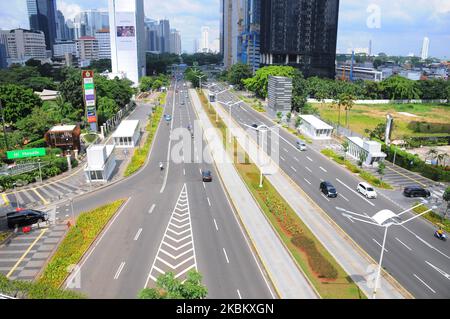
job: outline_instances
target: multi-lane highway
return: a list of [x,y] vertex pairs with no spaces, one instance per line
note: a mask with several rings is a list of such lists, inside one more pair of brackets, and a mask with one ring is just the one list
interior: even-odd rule
[[[165,113],[172,116],[172,121],[162,123],[156,136],[148,164],[137,174],[110,187],[82,197],[75,202],[75,210],[82,211],[119,198],[127,199],[126,203],[79,265],[79,271],[73,273],[81,275],[81,287],[74,289],[82,292],[93,298],[135,298],[141,289],[154,286],[155,280],[162,272],[171,271],[182,280],[190,269],[198,269],[203,276],[203,283],[208,287],[208,298],[274,298],[274,293],[252,251],[212,165],[185,161],[180,163],[174,163],[169,155],[178,141],[171,141],[170,134],[175,129],[194,125],[195,115],[182,83],[174,83],[168,94]],[[213,182],[206,184],[202,182],[201,170],[212,170]],[[194,142],[190,137],[185,143],[191,143],[192,158],[200,157],[203,150],[193,147]],[[160,170],[159,162],[164,162],[165,170]],[[190,154],[183,154],[186,158]]]
[[[300,187],[357,243],[377,262],[380,256],[383,233],[382,229],[369,225],[350,220],[342,215],[343,210],[372,216],[382,209],[387,209],[400,213],[400,208],[387,197],[381,196],[373,200],[366,199],[356,192],[356,186],[360,180],[352,174],[328,159],[317,151],[310,147],[304,152],[299,151],[295,146],[297,140],[294,136],[283,130],[273,130],[274,123],[244,103],[239,106],[232,107],[232,117],[245,129],[254,124],[267,126],[272,128],[267,141],[270,146],[272,142],[271,135],[277,137],[280,154],[279,163],[280,168]],[[388,234],[383,266],[398,282],[417,298],[450,298],[450,244],[438,240],[433,237],[435,229],[431,224],[419,218],[401,227],[391,227]],[[320,181],[329,181],[336,187],[339,195],[336,199],[326,198],[319,190]],[[223,102],[238,101],[237,97],[228,91],[219,95],[218,99]],[[403,216],[412,216],[408,213]]]

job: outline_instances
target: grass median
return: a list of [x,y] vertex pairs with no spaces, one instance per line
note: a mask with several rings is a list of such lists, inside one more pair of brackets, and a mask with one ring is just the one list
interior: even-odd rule
[[144,143],[143,147],[136,149],[131,160],[124,173],[124,177],[128,177],[137,172],[145,163],[147,159],[155,136],[160,122],[162,117],[163,111],[164,110],[163,105],[165,105],[166,96],[164,93],[160,98],[159,102],[159,106],[156,107],[147,125],[146,130],[148,133],[146,140]]
[[[450,233],[450,220],[432,211],[429,212],[421,216],[426,219],[438,227],[440,226],[448,233]],[[422,204],[422,205],[417,207],[413,209],[413,212],[417,214],[423,213],[429,209],[428,207]],[[419,201],[412,206],[414,207],[420,204]]]
[[109,204],[97,208],[91,211],[81,213],[77,219],[76,225],[71,228],[57,249],[38,281],[38,283],[47,287],[60,288],[68,276],[68,268],[72,265],[78,264],[81,259],[111,219],[118,211],[123,204],[125,200],[118,200]]
[[329,149],[325,149],[320,152],[324,155],[333,160],[337,163],[346,167],[351,172],[359,175],[363,179],[372,185],[379,188],[384,189],[392,190],[393,188],[391,185],[381,180],[375,176],[353,164],[351,161],[345,159],[344,157],[337,154],[333,151]]
[[[246,163],[239,163],[235,160],[234,165],[266,216],[300,267],[323,298],[338,299],[361,299],[366,297],[356,284],[311,232],[285,200],[267,180],[263,183],[263,188],[259,188],[260,173],[258,167],[248,161],[248,154],[245,154]],[[206,96],[200,93],[200,100],[211,122],[222,134],[224,146],[227,142],[225,124],[220,118],[216,123],[216,113],[213,107],[208,107]],[[238,153],[235,148],[234,156],[236,157]]]

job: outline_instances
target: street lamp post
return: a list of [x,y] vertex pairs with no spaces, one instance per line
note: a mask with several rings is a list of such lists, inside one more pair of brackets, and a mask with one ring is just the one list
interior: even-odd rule
[[398,214],[396,214],[391,211],[386,209],[380,211],[371,217],[364,215],[356,213],[340,208],[338,210],[344,211],[343,216],[350,219],[384,228],[384,233],[383,240],[377,274],[373,291],[372,298],[376,299],[377,290],[381,275],[382,263],[384,255],[387,234],[389,227],[394,226],[401,226],[406,223],[415,219],[431,211],[436,208],[435,206],[402,222],[398,222],[400,216],[422,205],[420,204],[413,207]]

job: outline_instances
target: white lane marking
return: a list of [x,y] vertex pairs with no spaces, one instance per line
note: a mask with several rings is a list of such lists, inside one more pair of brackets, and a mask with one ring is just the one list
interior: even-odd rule
[[305,178],[303,179],[310,185],[312,185],[312,183],[308,180]]
[[285,160],[281,155],[280,158],[281,160],[285,161]]
[[410,251],[411,251],[413,250],[399,239],[396,237],[395,239],[404,246]]
[[183,170],[183,174],[185,177],[186,173],[185,169],[183,169]]
[[425,261],[426,263],[441,274],[447,279],[450,280],[450,275],[445,272],[439,268],[430,263],[431,262]]
[[243,299],[242,298],[241,294],[238,288],[237,290],[237,294],[238,292],[239,299]]
[[324,180],[322,179],[319,180],[322,182],[324,182]]
[[296,157],[294,157],[294,160],[298,162],[300,162],[300,160]]
[[[381,249],[382,247],[382,246],[378,241],[373,238],[372,239],[376,244],[380,246]],[[384,250],[387,254],[388,250],[385,248],[384,249]]]
[[450,259],[450,257],[446,255],[446,254],[442,252],[438,249],[433,246],[420,237],[412,231],[403,225],[400,226],[415,236],[417,239],[430,248],[436,251],[448,259]]
[[200,174],[202,174],[202,170],[200,168],[199,170]]
[[219,231],[218,226],[218,225],[215,219],[214,218],[214,222],[216,230],[217,231]]
[[322,193],[321,194],[329,203],[330,201],[331,200]]
[[210,200],[208,196],[207,199],[207,200],[210,207],[212,206]]
[[125,265],[125,262],[122,262],[119,267],[114,277],[114,280],[117,280],[119,277]]
[[326,173],[327,173],[327,170],[322,167],[319,168]]
[[352,192],[358,196],[360,198],[364,200],[368,203],[374,207],[375,207],[375,203],[374,205],[371,201],[368,200],[357,192],[348,186],[339,179],[337,178],[335,179],[341,184],[347,188]]
[[306,156],[309,161],[313,162],[313,160],[308,156]]
[[141,228],[140,228],[134,238],[134,241],[137,241],[139,238],[141,234],[143,229]]
[[206,189],[206,185],[204,181],[203,184],[204,189]]
[[350,201],[343,195],[341,193],[340,196],[341,197],[348,202]]
[[92,254],[105,235],[116,220],[121,214],[128,203],[132,198],[131,196],[124,204],[116,215],[104,231],[86,257],[79,265],[79,266],[75,272],[70,275],[69,276],[67,280],[66,288],[73,282],[74,278],[77,278],[83,266]]
[[223,250],[227,263],[229,264],[230,262],[228,258],[227,252],[226,251],[224,247]]
[[282,149],[287,153],[289,153],[289,151],[285,148]]
[[434,290],[420,278],[415,274],[413,274],[414,276],[415,277],[424,285],[431,291],[435,294],[436,293],[435,290]]
[[312,172],[312,170],[310,168],[305,166],[305,169],[309,171],[311,174]]
[[156,206],[154,203],[149,210],[149,214],[152,214]]
[[291,166],[291,169],[295,171],[293,172],[297,172],[297,171],[294,167]]

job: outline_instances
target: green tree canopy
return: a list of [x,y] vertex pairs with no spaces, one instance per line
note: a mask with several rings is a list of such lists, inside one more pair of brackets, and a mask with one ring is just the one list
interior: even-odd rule
[[382,81],[380,85],[384,93],[384,97],[392,100],[399,99],[419,99],[421,95],[421,92],[418,86],[417,82],[404,78],[400,76],[392,76],[387,79]]
[[252,71],[249,65],[241,63],[238,63],[233,65],[230,69],[227,74],[229,83],[235,85],[237,89],[241,90],[244,87],[243,80],[247,79],[252,77]]
[[254,77],[242,81],[247,89],[255,93],[262,98],[266,98],[268,94],[268,82],[269,76],[281,76],[293,78],[297,73],[296,69],[292,67],[288,66],[269,66],[261,68],[257,71]]
[[31,113],[17,122],[16,126],[22,133],[25,138],[30,141],[38,140],[43,138],[45,133],[52,127],[56,124],[60,122],[60,119],[56,113],[47,112],[43,107],[38,106],[33,109]]
[[99,125],[100,125],[104,124],[107,120],[113,117],[119,110],[119,108],[116,102],[112,99],[108,97],[99,97],[97,101],[98,119]]
[[191,82],[194,87],[197,88],[200,86],[200,76],[201,78],[202,83],[206,83],[207,79],[207,76],[201,70],[194,68],[188,68],[185,73],[185,78],[186,80]]
[[13,84],[0,85],[0,98],[2,102],[4,110],[5,121],[13,124],[29,115],[34,108],[42,106],[42,102],[39,97],[34,94],[33,90],[25,88],[25,87]]

